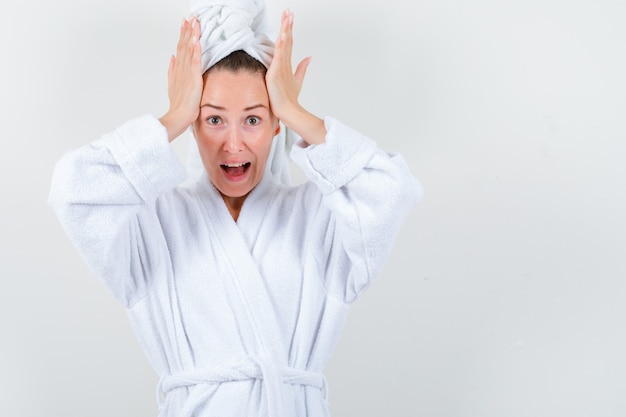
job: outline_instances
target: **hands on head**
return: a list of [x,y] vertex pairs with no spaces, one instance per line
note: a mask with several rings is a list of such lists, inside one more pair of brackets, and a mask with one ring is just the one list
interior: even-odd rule
[[295,108],[299,108],[298,97],[301,90],[305,74],[311,59],[310,57],[306,58],[300,62],[294,74],[292,67],[293,33],[293,25],[294,17],[291,11],[285,10],[282,15],[280,32],[275,43],[274,53],[272,61],[266,75],[266,83],[273,112],[280,120]]
[[[266,75],[266,84],[271,107],[274,114],[289,128],[295,131],[309,144],[324,142],[326,132],[323,121],[305,110],[299,103],[298,99],[311,57],[306,57],[298,65],[294,74],[292,69],[293,29],[294,16],[291,11],[285,10],[282,15],[280,32],[276,41],[273,59]],[[166,129],[170,142],[180,135],[198,118],[203,86],[201,63],[202,49],[200,43],[200,24],[194,16],[182,23],[176,55],[171,57],[168,73],[168,94],[170,105],[168,112],[159,119]]]
[[197,119],[199,112],[199,107],[203,86],[201,67],[201,59],[202,49],[199,41],[200,35],[200,25],[196,17],[183,20],[176,52],[176,55],[171,57],[168,72],[168,95],[170,106],[168,112],[159,119],[166,129],[170,142],[183,133],[193,121]]

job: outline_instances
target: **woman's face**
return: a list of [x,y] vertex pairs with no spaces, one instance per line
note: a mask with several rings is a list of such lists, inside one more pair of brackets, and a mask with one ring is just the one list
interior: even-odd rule
[[203,164],[211,181],[225,198],[244,198],[260,181],[264,173],[273,138],[279,131],[278,121],[271,112],[263,74],[246,71],[234,72],[220,69],[207,72],[205,78],[199,118],[193,123],[193,129]]

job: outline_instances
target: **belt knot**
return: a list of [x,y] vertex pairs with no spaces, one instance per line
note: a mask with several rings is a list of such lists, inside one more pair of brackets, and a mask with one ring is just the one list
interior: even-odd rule
[[324,399],[327,399],[328,392],[326,379],[322,373],[287,367],[278,368],[265,358],[255,357],[247,357],[243,360],[203,370],[195,370],[185,371],[162,377],[159,382],[157,389],[157,403],[162,407],[164,397],[170,392],[179,388],[206,385],[206,390],[192,392],[187,399],[180,416],[185,417],[189,416],[214,393],[221,383],[255,379],[262,380],[266,393],[266,399],[268,407],[269,417],[281,417],[283,413],[282,384],[301,385],[317,388],[322,391]]

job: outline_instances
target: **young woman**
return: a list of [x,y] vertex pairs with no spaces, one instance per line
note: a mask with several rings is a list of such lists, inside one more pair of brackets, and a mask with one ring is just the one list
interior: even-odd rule
[[[293,73],[291,63],[293,14],[284,12],[271,63],[264,63],[240,47],[215,62],[202,54],[214,46],[202,40],[217,24],[193,18],[183,23],[176,53],[169,70],[170,110],[159,119],[149,115],[134,119],[102,138],[65,155],[56,166],[49,201],[81,255],[114,296],[126,307],[139,341],[161,379],[158,390],[161,416],[328,416],[327,389],[322,372],[340,336],[351,303],[367,288],[386,262],[398,230],[422,193],[401,156],[384,153],[374,142],[330,117],[321,119],[302,108],[297,100],[309,60],[304,60]],[[280,185],[269,166],[275,156],[275,137],[286,127],[302,138],[292,146],[291,157],[311,180],[295,187]],[[188,176],[169,144],[191,125],[204,170],[196,182],[183,184]],[[236,14],[245,10],[220,5]]]

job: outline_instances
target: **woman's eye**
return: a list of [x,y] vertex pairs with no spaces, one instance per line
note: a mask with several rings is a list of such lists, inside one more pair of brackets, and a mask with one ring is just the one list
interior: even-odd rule
[[247,122],[250,125],[255,125],[259,123],[260,119],[254,116],[250,116],[252,117],[248,117]]
[[221,123],[221,118],[216,116],[212,116],[208,118],[207,117],[207,122],[212,125],[217,125]]

